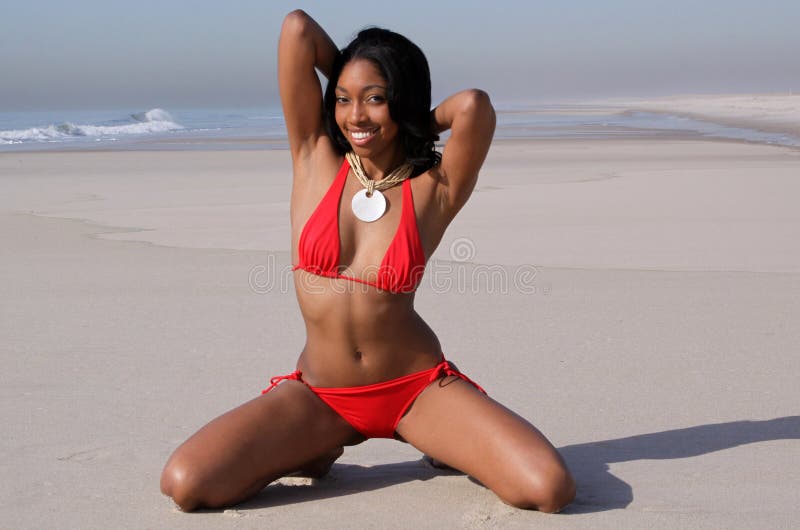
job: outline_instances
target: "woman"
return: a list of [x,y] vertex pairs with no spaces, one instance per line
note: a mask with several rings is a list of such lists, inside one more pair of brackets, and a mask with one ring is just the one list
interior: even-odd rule
[[[279,82],[294,170],[291,204],[292,250],[297,297],[307,330],[307,340],[294,373],[274,378],[265,394],[211,421],[176,450],[163,471],[160,488],[184,510],[232,505],[255,495],[273,480],[290,473],[325,474],[344,448],[372,437],[392,437],[408,442],[435,460],[473,476],[510,505],[555,513],[574,498],[575,484],[556,450],[534,427],[484,394],[480,388],[445,360],[436,335],[413,309],[414,291],[420,282],[426,258],[433,253],[449,223],[469,198],[492,139],[496,116],[487,95],[479,90],[459,91],[430,112],[430,79],[427,63],[420,49],[400,35],[381,29],[364,30],[341,54],[322,28],[299,9],[285,17],[279,43]],[[433,150],[437,133],[452,131],[441,157]],[[329,79],[324,98],[315,68]]]

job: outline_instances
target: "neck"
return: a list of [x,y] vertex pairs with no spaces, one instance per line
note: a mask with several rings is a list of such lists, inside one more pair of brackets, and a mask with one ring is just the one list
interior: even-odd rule
[[368,158],[364,157],[360,157],[361,162],[365,172],[372,180],[379,181],[386,177],[392,171],[402,164],[407,159],[401,147],[398,145],[393,149],[384,151],[373,157]]

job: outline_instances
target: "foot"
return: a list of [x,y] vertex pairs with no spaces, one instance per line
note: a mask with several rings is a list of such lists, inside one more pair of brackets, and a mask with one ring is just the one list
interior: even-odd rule
[[329,471],[333,464],[343,453],[343,447],[338,447],[318,458],[307,463],[302,469],[290,475],[317,479],[324,477]]

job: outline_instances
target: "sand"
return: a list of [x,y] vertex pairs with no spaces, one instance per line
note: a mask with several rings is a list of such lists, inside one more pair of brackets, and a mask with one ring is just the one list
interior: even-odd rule
[[418,310],[438,333],[446,353],[499,400],[532,421],[559,447],[580,483],[577,501],[560,516],[511,509],[466,476],[431,469],[408,445],[377,439],[347,450],[328,478],[312,483],[294,480],[271,485],[258,498],[229,510],[183,514],[158,492],[159,471],[175,446],[212,417],[258,394],[273,374],[289,372],[303,343],[302,324],[290,283],[288,222],[289,160],[286,151],[125,151],[0,154],[0,230],[4,251],[0,264],[0,412],[6,426],[0,442],[0,528],[405,528],[493,527],[504,528],[789,528],[800,518],[800,392],[798,388],[800,329],[800,214],[794,203],[800,195],[800,151],[783,147],[705,140],[496,141],[474,195],[435,253],[417,298]]
[[735,127],[745,127],[769,132],[786,133],[800,137],[800,94],[792,93],[783,94],[735,94],[723,96],[719,95],[688,95],[635,100],[625,103],[626,107],[635,110],[643,110],[651,112],[659,112],[710,121]]

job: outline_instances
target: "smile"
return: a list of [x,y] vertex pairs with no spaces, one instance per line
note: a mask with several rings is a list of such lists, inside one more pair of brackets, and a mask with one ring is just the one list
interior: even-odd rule
[[349,130],[349,133],[352,139],[358,141],[362,141],[367,139],[375,135],[378,129],[377,128],[370,130],[362,130],[358,131],[354,130]]

